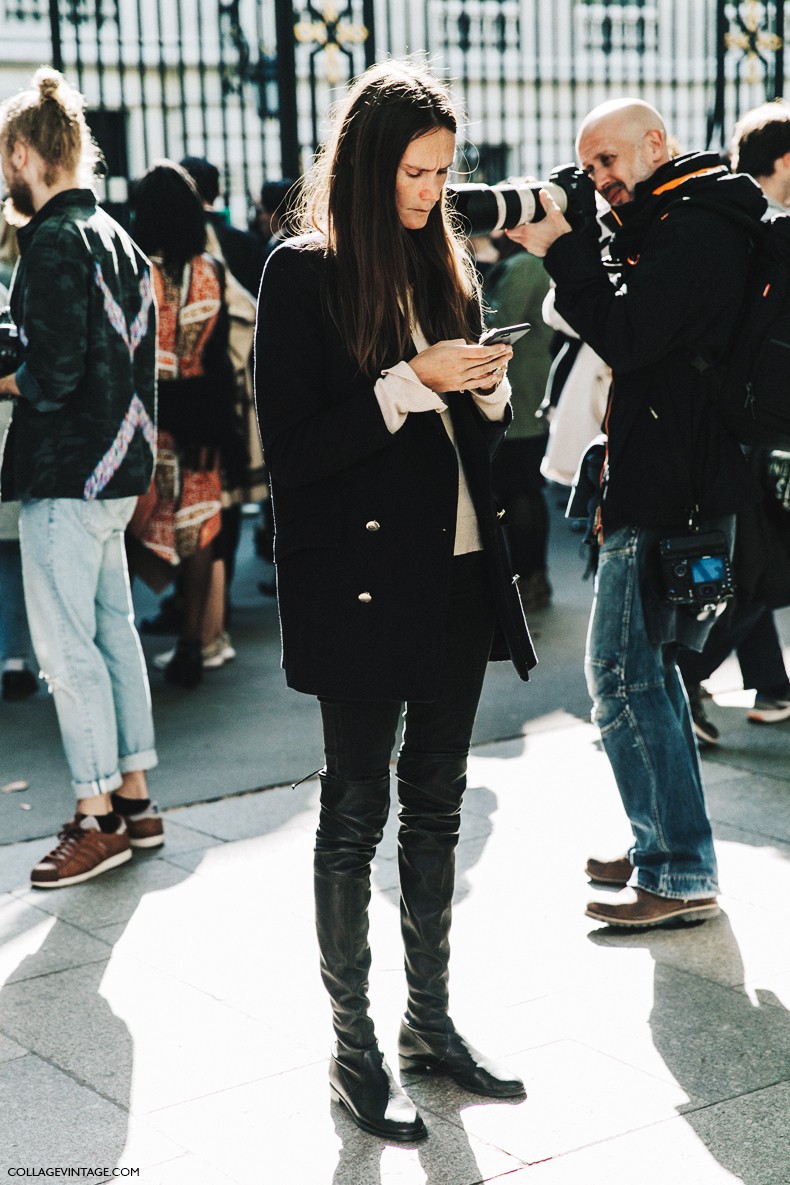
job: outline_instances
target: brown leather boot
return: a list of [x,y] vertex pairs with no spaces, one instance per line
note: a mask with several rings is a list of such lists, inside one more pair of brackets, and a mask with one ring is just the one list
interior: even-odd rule
[[661,897],[640,888],[636,888],[621,895],[624,899],[611,902],[590,902],[585,912],[587,916],[614,927],[627,928],[651,928],[699,923],[719,915],[720,909],[715,897],[699,899],[676,899]]
[[602,884],[624,887],[628,882],[634,870],[633,866],[627,856],[622,856],[608,861],[604,861],[593,858],[588,859],[585,870],[586,874],[591,881]]

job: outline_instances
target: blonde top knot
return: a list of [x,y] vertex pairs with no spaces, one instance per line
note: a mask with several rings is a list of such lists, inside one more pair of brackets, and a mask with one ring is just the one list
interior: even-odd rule
[[37,71],[32,83],[39,89],[42,98],[46,99],[55,97],[61,86],[64,80],[62,75],[58,72],[54,70],[43,67]]

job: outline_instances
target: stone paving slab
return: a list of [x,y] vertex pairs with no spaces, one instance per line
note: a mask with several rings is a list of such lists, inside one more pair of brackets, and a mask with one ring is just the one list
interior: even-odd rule
[[[459,858],[452,961],[452,1009],[462,1032],[526,1077],[528,1099],[508,1104],[479,1099],[438,1078],[409,1082],[432,1134],[421,1146],[395,1147],[360,1132],[327,1094],[326,1061],[331,1035],[313,930],[311,861],[317,781],[166,812],[168,843],[93,882],[46,894],[27,888],[29,869],[42,852],[40,840],[4,848],[0,869],[0,1089],[0,1178],[11,1164],[86,1164],[105,1154],[117,1165],[141,1167],[141,1185],[410,1185],[530,1185],[667,1185],[789,1185],[790,1074],[790,843],[761,835],[763,810],[782,815],[781,779],[763,772],[744,781],[733,766],[715,788],[717,828],[724,892],[720,919],[686,930],[620,935],[583,917],[584,902],[594,894],[582,872],[587,855],[615,853],[628,836],[622,809],[593,727],[560,712],[533,723],[520,737],[474,749]],[[398,916],[394,810],[373,876],[371,1002],[383,1049],[393,1064],[405,991]],[[776,767],[783,761],[780,733],[772,732]]]
[[514,1171],[522,1163],[493,1144],[469,1136],[457,1107],[447,1115],[425,1112],[430,1138],[410,1146],[395,1146],[358,1131],[341,1106],[329,1102],[324,1063],[227,1091],[221,1098],[203,1098],[182,1106],[160,1111],[150,1117],[152,1123],[172,1140],[190,1143],[202,1159],[218,1165],[236,1181],[308,1182],[312,1185],[367,1185],[373,1182],[443,1181],[457,1185],[470,1185]]
[[12,897],[8,904],[0,910],[0,979],[7,984],[47,976],[59,971],[95,963],[106,962],[112,947],[105,941],[87,934],[84,929],[56,919],[51,915]]
[[684,1117],[667,1120],[613,1139],[604,1140],[579,1151],[538,1163],[516,1172],[496,1185],[633,1185],[637,1181],[652,1185],[669,1182],[679,1185],[786,1185],[786,1170],[775,1165],[766,1173],[759,1170],[753,1160],[762,1158],[759,1147],[760,1131],[749,1130],[749,1121],[739,1126],[738,1138],[743,1138],[745,1125],[749,1137],[745,1156],[750,1166],[744,1176],[736,1175],[722,1163],[724,1155],[715,1139],[709,1147]]
[[[113,1166],[126,1162],[142,1169],[185,1154],[183,1148],[148,1123],[129,1116],[126,1110],[60,1068],[32,1053],[1,1066],[4,1099],[0,1151],[0,1170],[5,1179],[9,1179],[8,1168],[84,1167]],[[127,1160],[125,1150],[133,1146],[132,1161]],[[106,1055],[110,1062],[113,1056],[108,1048]]]
[[[771,842],[790,843],[790,778],[772,776],[745,773],[731,769],[730,777],[707,785],[707,797],[711,818],[718,822],[741,827]],[[790,737],[787,745],[790,751]]]

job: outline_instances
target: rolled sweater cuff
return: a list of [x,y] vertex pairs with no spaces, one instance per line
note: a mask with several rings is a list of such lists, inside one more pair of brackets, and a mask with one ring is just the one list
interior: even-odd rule
[[409,413],[431,411],[441,412],[446,410],[446,406],[435,392],[421,383],[416,374],[406,361],[401,361],[396,366],[384,370],[374,386],[374,392],[389,432],[394,434],[402,427]]

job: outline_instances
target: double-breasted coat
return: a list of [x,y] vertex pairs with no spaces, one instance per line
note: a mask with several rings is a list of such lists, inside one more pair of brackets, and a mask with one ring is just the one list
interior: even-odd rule
[[[324,250],[314,239],[298,239],[285,243],[268,259],[259,296],[255,360],[256,407],[272,492],[283,667],[290,687],[327,698],[430,701],[436,697],[443,652],[458,495],[458,464],[455,450],[437,412],[409,414],[400,430],[390,434],[374,393],[374,380],[359,372],[327,310],[325,293],[332,274]],[[441,395],[449,407],[469,489],[477,514],[497,622],[492,658],[511,658],[522,680],[537,662],[510,567],[491,489],[490,464],[507,424],[486,421],[466,392]],[[394,349],[388,366],[401,360]]]

